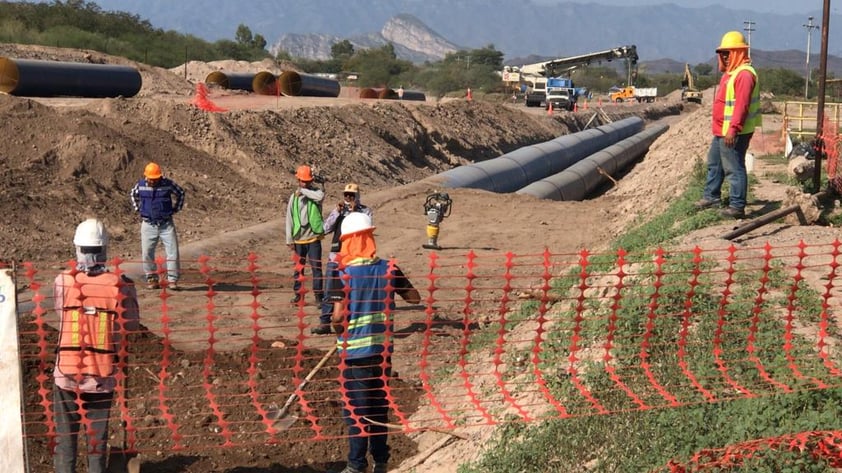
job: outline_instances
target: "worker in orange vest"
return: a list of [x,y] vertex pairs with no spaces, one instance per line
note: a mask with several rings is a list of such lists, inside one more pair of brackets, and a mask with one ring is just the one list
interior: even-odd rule
[[106,251],[108,238],[104,225],[98,219],[87,219],[78,225],[73,239],[76,250],[76,262],[74,267],[59,274],[54,280],[54,308],[59,317],[59,330],[56,363],[53,372],[55,387],[53,395],[56,441],[54,452],[55,473],[76,473],[77,440],[80,430],[84,430],[87,441],[88,473],[105,473],[107,454],[108,422],[120,365],[117,360],[121,353],[127,353],[122,347],[124,335],[139,328],[139,313],[136,290],[131,278],[108,271],[106,267]]

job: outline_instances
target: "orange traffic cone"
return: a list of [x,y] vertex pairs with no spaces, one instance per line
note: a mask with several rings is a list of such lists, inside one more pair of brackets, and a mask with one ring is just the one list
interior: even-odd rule
[[470,88],[468,88],[467,91],[466,96],[466,100],[470,102],[471,100],[472,102],[472,92]]
[[588,101],[586,98],[583,103],[583,109],[587,110],[588,108]]
[[600,108],[602,107],[602,103],[601,98],[602,97],[598,98],[598,107]]
[[574,103],[573,112],[578,112],[578,103]]
[[552,116],[553,114],[553,106],[552,102],[550,102],[547,109],[547,114],[548,116]]

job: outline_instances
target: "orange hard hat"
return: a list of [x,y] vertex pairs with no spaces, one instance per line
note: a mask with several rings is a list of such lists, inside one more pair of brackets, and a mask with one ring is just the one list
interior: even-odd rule
[[302,165],[297,168],[295,175],[298,180],[303,181],[312,181],[313,177],[311,167],[307,165]]
[[153,162],[149,162],[151,163],[147,164],[144,170],[144,177],[151,179],[157,179],[162,177],[162,172],[160,166]]

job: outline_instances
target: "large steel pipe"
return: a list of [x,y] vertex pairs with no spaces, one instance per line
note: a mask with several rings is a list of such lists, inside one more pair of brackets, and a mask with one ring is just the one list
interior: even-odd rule
[[206,76],[205,83],[211,85],[215,85],[226,89],[237,90],[242,90],[251,92],[253,88],[252,84],[256,74],[254,73],[237,73],[217,71],[213,71]]
[[340,92],[340,85],[338,81],[317,76],[300,73],[293,71],[283,71],[279,78],[280,89],[282,94],[286,96],[306,96],[329,97],[338,97]]
[[645,154],[653,142],[668,129],[668,125],[654,125],[639,133],[618,142],[581,160],[561,172],[532,183],[520,189],[515,193],[531,195],[543,199],[571,201],[583,200],[593,191],[608,181],[608,177],[620,172],[636,159]]
[[404,90],[402,99],[395,90],[388,88],[361,88],[359,92],[359,98],[364,99],[388,99],[414,101],[426,101],[426,96],[424,92],[411,90]]
[[252,90],[257,94],[262,95],[280,95],[279,84],[279,76],[267,71],[262,71],[254,75],[251,85]]
[[592,154],[641,131],[645,123],[640,117],[631,117],[607,125],[564,136],[542,143],[525,147],[489,160],[452,169],[439,174],[437,178],[444,187],[466,187],[482,189],[500,193],[513,192],[526,186],[535,181],[560,172]]
[[138,70],[130,66],[19,59],[0,57],[0,92],[18,96],[50,97],[59,96],[69,96],[99,98],[124,96],[131,97],[141,91],[142,79]]

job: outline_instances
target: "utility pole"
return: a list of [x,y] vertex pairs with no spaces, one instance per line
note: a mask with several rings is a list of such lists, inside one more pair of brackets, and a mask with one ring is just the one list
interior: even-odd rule
[[808,98],[809,84],[811,77],[810,64],[811,44],[812,30],[821,28],[819,26],[813,24],[813,16],[809,16],[807,24],[802,25],[807,31],[807,44],[806,63],[805,86],[805,91],[804,96],[805,100]]
[[747,33],[747,43],[749,47],[748,50],[748,57],[751,58],[751,32],[756,30],[754,28],[755,22],[750,20],[746,20],[742,23],[744,23],[744,29]]

